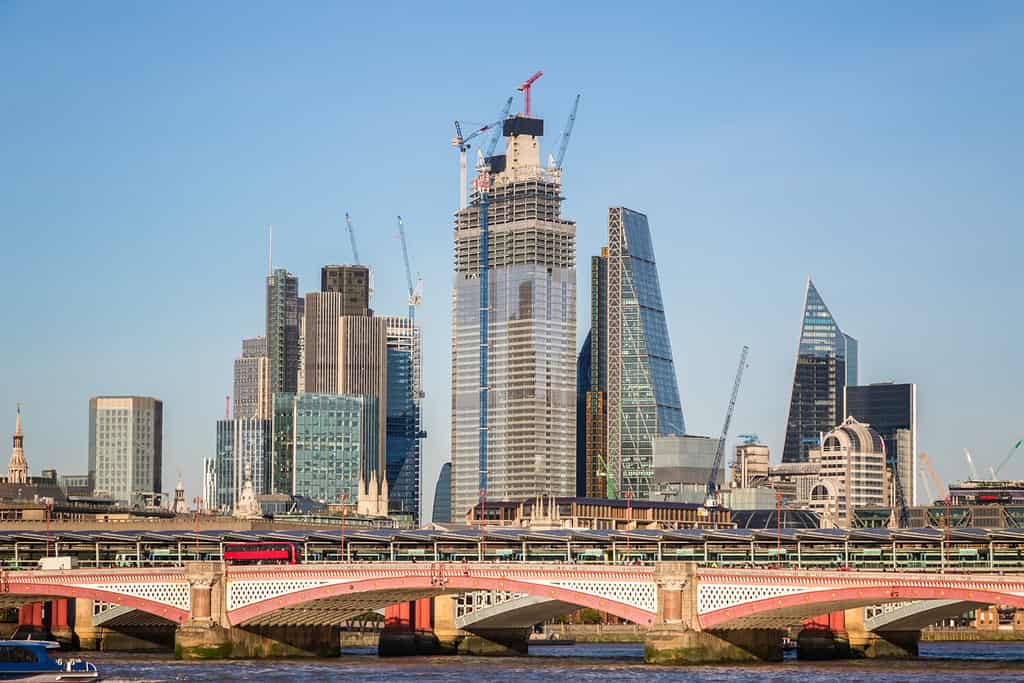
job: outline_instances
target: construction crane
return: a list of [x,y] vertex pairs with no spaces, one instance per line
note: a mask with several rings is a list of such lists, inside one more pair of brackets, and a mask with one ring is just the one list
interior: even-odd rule
[[543,75],[543,71],[538,71],[529,78],[517,88],[518,91],[523,92],[524,98],[524,117],[530,117],[531,113],[531,90],[533,83]]
[[421,291],[422,285],[422,280],[418,278],[415,287],[413,282],[403,220],[400,214],[397,219],[403,255],[408,291],[408,315],[411,321],[415,322],[415,312],[416,308],[422,301]]
[[562,169],[565,155],[574,125],[581,96],[577,93],[573,106],[571,110],[564,130],[561,139],[557,154],[552,160],[550,164],[554,169]]
[[498,142],[502,135],[502,129],[498,126],[504,122],[508,117],[511,107],[514,98],[510,96],[503,107],[498,122],[493,124],[495,129],[491,136],[490,140],[485,151],[485,157],[490,157],[494,155]]
[[[482,134],[499,126],[508,116],[513,98],[509,96],[498,120],[483,126],[464,136],[460,121],[455,121],[456,136],[452,140],[452,145],[458,148],[460,153],[460,200],[459,209],[467,207],[467,153],[471,146],[469,142]],[[491,156],[500,137],[500,129],[495,132],[487,147],[487,156]]]
[[977,471],[970,452],[967,448],[964,448],[964,453],[967,464],[969,469],[969,473],[972,481],[978,481],[978,476]]
[[997,479],[1001,471],[1017,451],[1021,448],[1024,443],[1024,439],[1016,441],[1016,444],[1012,446],[1007,454],[1000,464],[992,470],[993,476],[993,480]]
[[937,473],[927,455],[923,451],[919,455],[920,462],[925,466],[927,473],[935,487],[935,490],[938,497],[944,499],[948,497]]
[[924,488],[930,505],[935,502],[935,496],[924,470],[920,470],[918,474],[920,481]]
[[749,347],[744,345],[742,350],[722,431],[716,450],[707,485],[705,506],[710,508],[718,505],[718,491],[717,476],[723,459],[726,440],[732,416],[737,399],[743,373],[746,366]]
[[349,237],[355,265],[361,265],[360,259],[356,243],[356,239],[353,224],[349,213],[346,211],[345,218]]

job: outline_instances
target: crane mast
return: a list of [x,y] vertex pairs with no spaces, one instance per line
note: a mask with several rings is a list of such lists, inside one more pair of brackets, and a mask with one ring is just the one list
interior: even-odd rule
[[717,476],[723,460],[726,439],[741,383],[743,372],[745,368],[750,347],[743,345],[742,350],[722,431],[716,450],[707,485],[707,492],[706,507],[715,507],[718,503],[718,493]]
[[422,298],[418,291],[418,286],[414,286],[411,270],[403,219],[399,214],[397,219],[403,255],[408,291],[408,315],[411,321],[415,322],[415,309],[421,302]]
[[580,94],[577,94],[565,127],[554,163],[554,167],[560,169],[563,167],[563,162],[574,125],[581,96]]
[[346,212],[345,217],[346,223],[355,265],[361,265],[361,263],[357,247],[353,223],[348,212]]

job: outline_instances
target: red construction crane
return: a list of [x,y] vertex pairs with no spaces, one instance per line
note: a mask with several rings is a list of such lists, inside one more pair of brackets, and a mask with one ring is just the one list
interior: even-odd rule
[[519,91],[523,92],[524,96],[524,116],[529,117],[531,112],[531,95],[530,95],[532,84],[543,75],[543,71],[538,71],[518,87]]

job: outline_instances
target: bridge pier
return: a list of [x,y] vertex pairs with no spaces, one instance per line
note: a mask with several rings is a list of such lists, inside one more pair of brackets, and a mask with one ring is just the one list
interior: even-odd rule
[[696,563],[663,562],[655,565],[655,580],[657,588],[657,611],[655,624],[645,636],[644,651],[645,663],[664,665],[694,665],[718,663],[746,663],[782,660],[782,631],[765,629],[701,630],[698,616]]
[[175,658],[182,659],[263,658],[268,657],[329,657],[341,655],[341,626],[276,624],[232,626],[227,621],[225,588],[222,564],[215,562],[190,562],[185,565],[185,575],[190,585],[190,617],[176,629],[174,646]]
[[917,656],[920,630],[873,632],[864,627],[864,608],[854,608],[824,615],[808,622],[798,636],[797,656],[802,660],[823,660],[869,658],[908,658]]

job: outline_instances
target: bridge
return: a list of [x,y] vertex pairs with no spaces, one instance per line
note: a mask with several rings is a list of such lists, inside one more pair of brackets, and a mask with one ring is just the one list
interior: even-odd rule
[[[648,628],[646,653],[650,661],[676,663],[781,659],[781,630],[818,615],[877,605],[897,605],[890,615],[917,603],[941,610],[958,604],[1024,606],[1024,574],[934,572],[711,568],[692,562],[661,561],[650,564],[621,564],[376,561],[267,566],[234,566],[208,561],[186,561],[180,567],[152,568],[120,567],[43,571],[5,571],[0,574],[0,606],[15,606],[63,598],[108,603],[150,614],[176,626],[176,652],[183,657],[263,656],[279,654],[338,654],[339,625],[359,613],[402,605],[407,606],[404,623],[393,623],[398,640],[430,639],[440,651],[525,651],[528,627],[538,615],[557,615],[585,607],[601,610]],[[891,619],[859,624],[864,641],[883,641],[898,631],[897,648],[906,648],[906,634],[920,628],[906,612]],[[457,596],[484,593],[501,598],[457,614]]]

